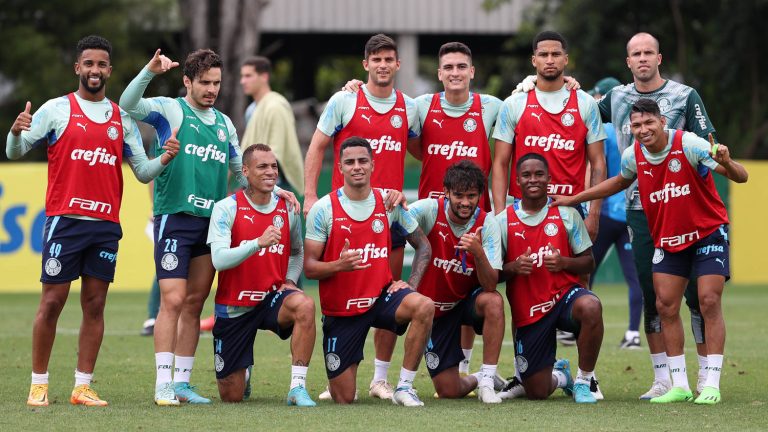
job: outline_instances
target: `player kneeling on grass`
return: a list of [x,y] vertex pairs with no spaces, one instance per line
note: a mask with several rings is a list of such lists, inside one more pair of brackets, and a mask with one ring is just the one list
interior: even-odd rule
[[[516,363],[528,399],[545,399],[560,387],[566,395],[572,395],[577,403],[596,403],[596,397],[589,391],[603,337],[602,306],[597,296],[579,284],[579,275],[589,274],[594,266],[589,235],[582,219],[575,208],[552,205],[546,194],[550,178],[548,164],[541,155],[530,153],[520,158],[516,165],[516,180],[521,190],[522,199],[512,204],[496,216],[501,232],[502,245],[506,251],[503,273],[507,281],[507,297],[511,307],[514,331]],[[556,360],[556,330],[572,332],[577,336],[578,370],[576,381],[572,379],[568,359]]]
[[[504,333],[504,304],[502,296],[497,292],[498,272],[502,268],[499,229],[494,218],[477,206],[486,188],[486,177],[476,164],[465,160],[448,167],[444,179],[444,197],[422,199],[413,204],[410,209],[430,242],[433,256],[417,291],[434,300],[435,312],[431,335],[425,351],[426,364],[439,398],[462,398],[477,387],[477,396],[483,403],[499,403],[503,400],[494,392],[494,381]],[[457,368],[464,357],[461,347],[461,325],[471,325],[479,335],[483,335],[483,365],[478,373],[461,377]]]
[[223,402],[238,402],[250,396],[250,374],[253,363],[253,344],[257,330],[270,330],[283,339],[291,338],[292,361],[290,390],[287,397],[287,405],[316,406],[306,391],[306,374],[316,338],[314,301],[296,286],[303,264],[303,252],[301,222],[297,212],[288,211],[286,202],[273,192],[278,176],[278,167],[275,155],[266,144],[253,144],[243,152],[243,173],[249,182],[247,188],[215,204],[212,214],[208,237],[213,263],[219,272],[218,287],[215,302],[215,323],[213,328],[214,362],[219,392]]
[[[410,407],[424,406],[412,386],[431,327],[434,311],[433,301],[410,288],[419,286],[431,256],[430,244],[417,222],[407,210],[399,205],[387,212],[384,201],[384,191],[372,188],[370,181],[374,166],[372,148],[366,139],[351,136],[340,145],[338,168],[344,179],[344,186],[321,198],[308,213],[305,246],[305,273],[308,278],[319,280],[319,292],[323,318],[323,347],[330,392],[335,403],[350,404],[355,398],[357,368],[363,357],[363,350],[367,333],[371,327],[389,330],[402,335],[408,329],[404,345],[403,365],[397,387],[392,397],[393,403]],[[391,248],[390,228],[396,221],[407,232],[406,239],[415,249],[411,274],[408,282],[393,279],[388,259]],[[401,194],[390,189],[389,194]]]
[[620,174],[573,197],[555,197],[558,204],[568,205],[610,195],[628,187],[637,179],[641,203],[648,218],[650,232],[656,249],[653,258],[653,281],[673,385],[666,394],[651,399],[652,403],[686,402],[693,397],[687,378],[684,351],[684,336],[679,310],[688,279],[693,273],[697,277],[699,300],[706,330],[707,362],[707,377],[704,388],[695,400],[697,404],[716,404],[721,400],[719,385],[725,338],[725,327],[720,305],[725,281],[730,278],[729,265],[728,219],[726,209],[715,188],[712,171],[739,183],[747,182],[748,174],[742,165],[732,160],[725,145],[715,144],[711,134],[709,143],[693,134],[677,130],[665,130],[666,120],[656,103],[649,99],[640,99],[631,107],[630,126],[636,142],[623,152]]

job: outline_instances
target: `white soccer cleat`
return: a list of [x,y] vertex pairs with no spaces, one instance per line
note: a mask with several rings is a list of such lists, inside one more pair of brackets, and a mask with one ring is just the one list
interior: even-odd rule
[[506,387],[508,386],[509,382],[505,379],[497,372],[493,378],[494,387],[493,387],[496,392],[501,391]]
[[399,405],[407,407],[419,407],[424,406],[424,403],[418,398],[416,390],[412,388],[401,388],[396,389],[391,399],[395,405]]
[[485,386],[481,386],[476,389],[476,392],[479,400],[483,403],[490,404],[494,404],[501,403],[502,401],[501,397],[496,393],[492,387]]
[[380,380],[375,382],[371,383],[369,390],[369,396],[381,399],[392,399],[395,391],[392,385],[385,380]]
[[590,391],[595,399],[598,400],[604,400],[604,396],[600,389],[599,384],[596,378],[592,376],[590,383]]
[[497,395],[502,399],[512,399],[525,396],[525,389],[520,381],[517,377],[513,377],[508,383],[508,385]]
[[[319,394],[318,399],[319,400],[328,401],[332,401],[333,399],[328,386],[327,386],[325,390]],[[355,390],[354,402],[358,400],[358,392],[359,391]]]
[[671,382],[665,381],[655,380],[652,385],[650,389],[645,393],[638,398],[641,400],[649,400],[653,398],[661,396],[667,393],[672,387]]

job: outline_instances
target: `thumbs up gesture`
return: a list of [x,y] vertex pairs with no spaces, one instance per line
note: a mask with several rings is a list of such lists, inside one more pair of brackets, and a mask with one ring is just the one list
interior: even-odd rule
[[160,74],[164,73],[173,68],[179,66],[178,62],[173,61],[164,55],[161,54],[161,49],[157,49],[152,58],[147,65],[147,69],[151,72],[155,74]]
[[554,248],[549,242],[547,246],[548,252],[544,253],[543,260],[544,266],[551,272],[558,272],[564,270],[564,262],[563,258],[560,253],[559,249]]
[[19,136],[22,131],[29,131],[31,127],[32,118],[31,111],[31,102],[27,101],[24,111],[19,114],[13,124],[11,128],[11,133],[15,136]]
[[362,270],[370,267],[372,263],[362,264],[363,259],[362,252],[358,250],[349,250],[350,243],[349,239],[345,239],[345,243],[340,253],[339,260],[337,260],[339,271],[349,271]]
[[180,148],[180,144],[177,138],[178,128],[174,128],[171,135],[162,147],[164,151],[165,151],[161,157],[161,163],[166,166],[178,153]]
[[459,250],[466,251],[470,253],[475,256],[479,256],[479,255],[484,253],[482,245],[482,231],[483,227],[479,227],[473,232],[468,232],[462,235],[456,248]]
[[257,238],[258,246],[263,249],[277,244],[281,241],[281,233],[279,229],[272,225],[269,225],[265,230],[261,236]]
[[517,257],[515,260],[504,264],[502,271],[507,277],[517,274],[518,275],[530,275],[533,269],[534,263],[531,257],[531,250],[530,245],[525,252]]

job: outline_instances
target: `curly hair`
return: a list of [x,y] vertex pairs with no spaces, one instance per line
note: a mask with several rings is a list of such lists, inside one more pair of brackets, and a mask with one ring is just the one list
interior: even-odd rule
[[469,160],[463,160],[451,165],[446,171],[443,182],[443,186],[450,192],[464,192],[476,189],[481,195],[486,187],[486,177],[478,166],[473,162]]
[[112,54],[112,46],[110,42],[106,39],[100,36],[96,35],[89,35],[79,40],[76,47],[76,56],[79,60],[84,50],[93,49],[102,50],[107,52],[110,58]]
[[204,73],[213,68],[222,68],[222,62],[220,56],[210,49],[198,49],[188,55],[185,61],[183,71],[185,76],[194,81],[195,78],[201,77]]

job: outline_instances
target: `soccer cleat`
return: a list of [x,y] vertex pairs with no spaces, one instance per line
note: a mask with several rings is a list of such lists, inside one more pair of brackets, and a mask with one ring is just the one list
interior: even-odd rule
[[576,345],[576,338],[573,333],[557,330],[556,336],[556,340],[565,346],[572,346]]
[[211,332],[213,328],[215,321],[215,317],[216,316],[212,315],[207,318],[201,320],[200,323],[200,331],[203,332]]
[[525,396],[525,389],[523,386],[521,381],[515,376],[510,378],[506,387],[505,387],[498,394],[501,399],[512,399],[520,397]]
[[288,392],[286,401],[288,406],[311,407],[315,407],[316,403],[311,399],[305,387],[301,385],[293,388]]
[[494,404],[501,403],[502,401],[501,397],[496,393],[492,387],[485,386],[481,386],[476,389],[476,392],[479,400],[484,403],[489,404]]
[[507,380],[505,380],[500,374],[499,376],[498,371],[493,378],[494,387],[493,387],[495,391],[502,391],[509,384]]
[[191,404],[210,404],[211,400],[207,398],[201,396],[195,392],[195,387],[186,382],[179,382],[174,384],[174,389],[175,395],[179,402],[183,402]]
[[153,318],[148,318],[150,319],[145,320],[142,326],[142,329],[140,333],[141,336],[153,336],[154,332],[155,321],[157,321]]
[[392,399],[394,392],[392,385],[385,380],[380,380],[371,384],[369,390],[369,396],[381,399]]
[[180,403],[176,396],[174,389],[174,384],[171,382],[159,384],[156,388],[154,399],[155,404],[159,406],[178,406]]
[[573,385],[573,395],[575,403],[590,403],[594,404],[598,401],[590,390],[590,385],[584,382],[579,382]]
[[590,391],[597,401],[598,400],[603,400],[604,396],[601,391],[597,379],[593,376],[590,381]]
[[99,398],[96,392],[87,384],[82,384],[75,387],[71,393],[70,402],[73,405],[96,406],[108,406],[107,402]]
[[40,407],[49,406],[48,395],[48,384],[32,384],[29,393],[27,401],[27,406]]
[[244,390],[243,399],[243,400],[247,400],[250,398],[252,389],[251,386],[252,365],[246,369],[246,382]]
[[685,402],[689,401],[693,399],[693,393],[689,390],[685,390],[679,387],[672,387],[668,392],[661,396],[655,397],[650,400],[651,403],[666,403]]
[[639,336],[635,336],[628,338],[625,336],[620,343],[620,349],[625,349],[634,350],[641,349],[641,342]]
[[408,387],[398,387],[395,391],[392,397],[393,404],[408,407],[417,407],[424,406],[424,404],[418,397],[415,389]]
[[705,386],[702,390],[699,395],[694,401],[695,404],[706,405],[713,405],[718,403],[721,401],[721,397],[720,390],[714,387]]
[[319,400],[328,401],[332,400],[332,396],[330,392],[329,387],[325,387],[327,388],[322,392],[319,394],[318,398]]
[[645,393],[638,398],[641,400],[649,400],[663,395],[669,391],[671,387],[671,383],[668,381],[655,380],[653,383],[651,388]]
[[564,394],[567,396],[572,396],[573,394],[574,382],[571,374],[569,361],[566,359],[561,359],[556,361],[553,367],[554,370],[560,371],[565,374],[567,380],[566,385],[563,389]]

